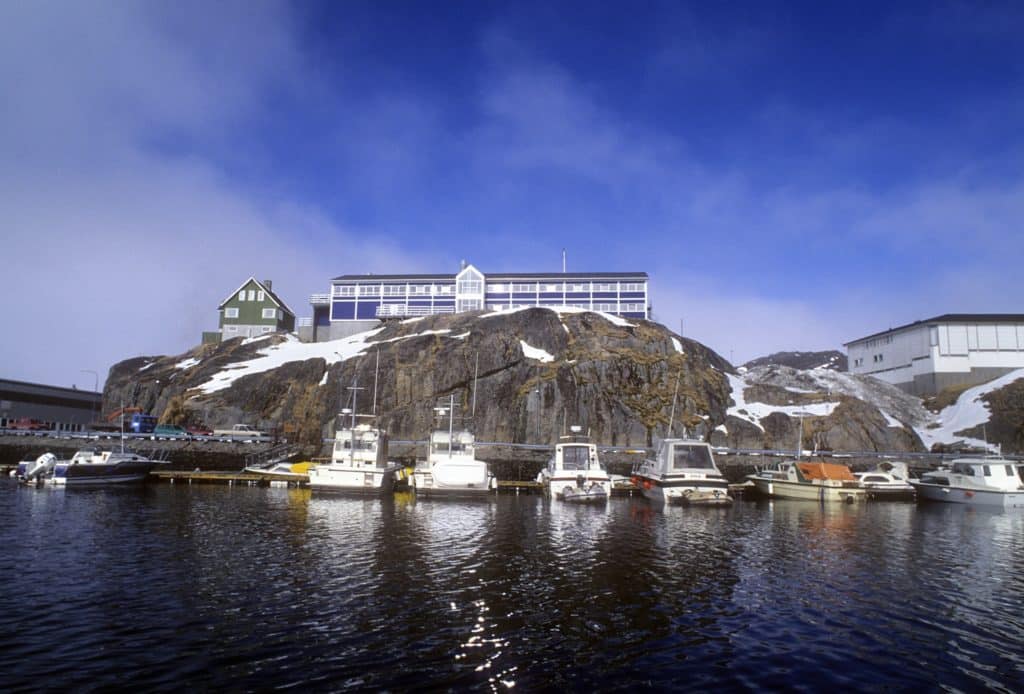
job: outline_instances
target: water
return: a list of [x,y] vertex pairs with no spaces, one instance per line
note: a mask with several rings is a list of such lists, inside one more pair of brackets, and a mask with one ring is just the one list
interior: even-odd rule
[[535,496],[508,496],[477,502],[321,498],[308,490],[168,485],[98,490],[20,488],[1,482],[0,686],[9,691],[49,688],[179,690],[184,687],[238,691],[299,687],[302,691],[354,689],[597,690],[745,688],[868,689],[942,686],[967,691],[985,688],[1019,691],[1024,685],[1024,514],[981,511],[948,505],[876,504],[826,507],[800,502],[738,502],[732,509],[653,509],[642,499],[614,499],[606,507],[570,507]]

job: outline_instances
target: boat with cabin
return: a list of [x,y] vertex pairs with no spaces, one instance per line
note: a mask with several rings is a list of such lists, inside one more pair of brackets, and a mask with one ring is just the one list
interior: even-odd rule
[[545,493],[557,499],[571,503],[602,503],[607,501],[611,494],[611,479],[600,461],[596,445],[587,436],[580,434],[581,427],[573,426],[569,435],[560,437],[552,456],[545,467],[538,474],[537,481],[543,485]]
[[1024,507],[1024,464],[998,457],[955,458],[949,467],[924,473],[919,480],[911,480],[910,484],[915,488],[918,500],[1007,508]]
[[130,451],[105,451],[91,447],[78,450],[70,460],[57,461],[53,466],[53,471],[48,481],[57,486],[80,486],[123,483],[132,483],[145,481],[153,467],[165,463]]
[[454,430],[454,396],[451,396],[448,408],[436,408],[439,415],[449,414],[449,426],[447,430],[434,430],[429,439],[426,459],[417,461],[410,482],[417,496],[447,496],[480,497],[496,492],[497,481],[486,462],[475,458],[475,437],[469,430]]
[[667,505],[729,505],[734,501],[729,494],[728,483],[716,465],[710,444],[703,441],[673,438],[667,438],[660,442],[655,457],[646,459],[633,468],[632,482],[650,502]]
[[387,461],[388,439],[386,431],[364,423],[356,424],[354,413],[351,425],[336,432],[330,463],[313,466],[308,472],[310,486],[314,492],[381,494],[391,493],[402,469],[401,464]]
[[47,452],[33,460],[24,461],[20,462],[12,474],[20,483],[27,484],[43,484],[51,474],[58,460],[54,454]]
[[914,488],[910,482],[911,478],[908,465],[904,462],[894,461],[883,461],[871,470],[853,473],[855,477],[866,491],[869,500],[879,500],[898,501],[902,500],[913,501],[916,495]]
[[771,498],[851,503],[864,501],[867,497],[867,491],[857,480],[847,465],[839,463],[796,459],[781,462],[767,467],[747,476],[754,485],[758,493]]

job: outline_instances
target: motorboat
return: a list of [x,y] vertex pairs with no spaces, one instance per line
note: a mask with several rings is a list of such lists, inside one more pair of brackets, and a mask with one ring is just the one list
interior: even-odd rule
[[139,482],[144,481],[154,467],[164,463],[129,451],[102,451],[97,448],[84,448],[75,453],[70,460],[55,462],[50,480],[54,485],[77,486]]
[[910,484],[915,488],[918,500],[1010,508],[1015,507],[1024,507],[1024,480],[1022,470],[1024,464],[999,457],[961,458],[953,460],[950,467],[924,473],[919,480],[911,480]]
[[259,465],[251,465],[244,468],[243,472],[258,476],[271,483],[275,482],[301,484],[308,482],[310,478],[310,471],[314,465],[311,461],[294,463],[289,460],[278,460]]
[[781,462],[765,468],[747,476],[749,480],[753,482],[758,493],[772,498],[812,500],[822,502],[841,502],[850,503],[864,501],[867,495],[867,489],[863,488],[846,465],[830,462],[795,459]]
[[632,477],[633,483],[647,499],[655,503],[670,505],[727,505],[732,503],[727,482],[715,464],[711,446],[703,441],[670,438],[660,441],[655,457],[646,459],[634,467]]
[[386,431],[364,424],[357,424],[353,422],[352,426],[338,430],[336,434],[330,462],[314,466],[307,472],[312,491],[384,494],[393,492],[396,480],[402,469],[400,464],[387,461],[388,440]]
[[596,445],[592,443],[588,437],[580,434],[580,427],[573,425],[571,434],[560,438],[548,463],[539,473],[537,479],[543,486],[545,493],[557,499],[571,503],[601,503],[607,501],[611,493],[611,480],[599,459]]
[[430,436],[426,460],[417,461],[411,479],[412,486],[417,495],[432,496],[483,496],[497,491],[497,481],[486,462],[475,458],[475,437],[470,431],[454,429],[454,417],[451,413],[454,403],[453,397],[448,408],[438,408],[439,414],[450,413],[449,430],[434,430]]
[[54,454],[47,452],[33,460],[20,462],[12,475],[20,482],[26,484],[42,484],[51,474],[58,460]]
[[866,491],[868,499],[875,500],[913,500],[916,492],[910,482],[910,475],[908,466],[905,462],[891,461],[884,461],[871,470],[854,473],[855,478]]

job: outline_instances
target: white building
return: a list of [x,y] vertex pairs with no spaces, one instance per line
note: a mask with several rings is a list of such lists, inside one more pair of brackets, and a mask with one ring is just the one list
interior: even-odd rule
[[454,274],[381,275],[343,275],[332,279],[329,293],[313,295],[310,299],[314,317],[300,320],[299,337],[308,341],[330,340],[371,329],[387,319],[535,306],[571,307],[614,314],[625,318],[648,319],[650,314],[647,272],[539,273],[495,273],[486,275],[472,265],[464,265]]
[[868,375],[893,384],[914,395],[933,395],[950,386],[980,384],[1024,366],[1024,314],[946,314],[878,333],[846,343],[850,373]]

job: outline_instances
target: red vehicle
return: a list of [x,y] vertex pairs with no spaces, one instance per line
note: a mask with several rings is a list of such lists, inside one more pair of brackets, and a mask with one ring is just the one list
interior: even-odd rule
[[29,418],[19,418],[8,424],[9,429],[36,431],[50,430],[50,427],[46,423],[40,420]]
[[184,427],[189,434],[195,435],[206,436],[212,435],[212,430],[204,425],[192,425]]

